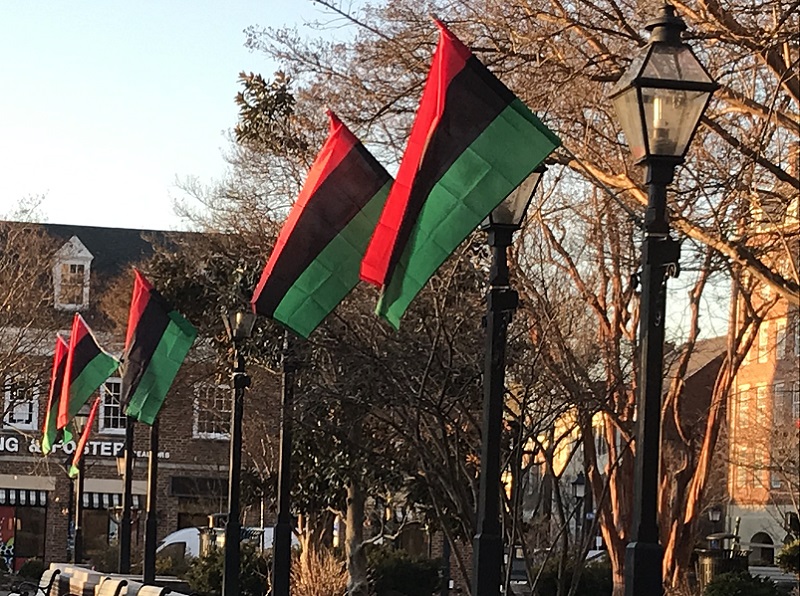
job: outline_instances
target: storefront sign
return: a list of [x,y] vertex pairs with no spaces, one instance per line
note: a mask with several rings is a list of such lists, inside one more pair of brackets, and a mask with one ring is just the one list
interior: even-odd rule
[[[36,454],[42,454],[39,439],[27,439],[27,446],[20,437],[12,435],[10,436],[0,436],[0,453],[18,453],[27,451]],[[124,442],[106,441],[95,440],[97,441],[88,441],[84,450],[84,456],[90,456],[114,458],[123,451]],[[66,443],[58,442],[53,445],[53,453],[62,452],[68,456],[74,453],[76,446],[74,440]],[[135,451],[136,458],[145,458],[149,456],[149,451]],[[169,459],[171,453],[159,450],[158,459]]]

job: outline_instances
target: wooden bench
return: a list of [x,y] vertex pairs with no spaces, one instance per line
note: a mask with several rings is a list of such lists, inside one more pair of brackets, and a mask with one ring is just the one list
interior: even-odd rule
[[[171,591],[166,588],[160,586],[148,585],[144,585],[136,592],[135,596],[163,596]],[[130,592],[125,596],[134,596]]]
[[97,587],[95,591],[95,596],[120,596],[123,590],[128,584],[127,580],[121,579],[117,579],[105,577]]
[[38,585],[28,582],[23,582],[16,587],[16,591],[10,592],[8,596],[29,596],[32,591],[35,596],[50,596],[51,589],[58,580],[61,570],[57,569],[49,569],[45,570],[39,580]]

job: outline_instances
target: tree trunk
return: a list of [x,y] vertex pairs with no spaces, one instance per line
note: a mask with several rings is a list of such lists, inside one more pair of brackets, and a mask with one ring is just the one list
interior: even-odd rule
[[363,527],[365,496],[359,485],[352,480],[348,483],[347,492],[346,542],[347,564],[349,577],[347,589],[347,596],[368,596],[367,562],[363,542]]

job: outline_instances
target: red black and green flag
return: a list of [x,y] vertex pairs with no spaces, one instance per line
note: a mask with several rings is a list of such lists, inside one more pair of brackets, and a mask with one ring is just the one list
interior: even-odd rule
[[523,181],[560,143],[559,139],[439,21],[440,38],[403,159],[361,266],[361,279],[383,288],[377,312],[396,327],[409,304],[438,268],[491,211]]
[[90,329],[80,314],[76,314],[73,321],[58,411],[57,429],[64,429],[79,410],[119,366],[118,360],[100,348]]
[[59,334],[57,334],[54,356],[53,367],[51,373],[50,387],[44,424],[42,431],[42,436],[41,445],[42,451],[45,455],[49,453],[56,441],[58,431],[57,424],[59,405],[66,366],[68,347],[66,340]]
[[330,133],[311,168],[303,188],[283,227],[252,299],[253,311],[279,321],[303,337],[307,337],[357,284],[361,260],[386,199],[392,180],[390,175],[341,121],[329,110]]
[[74,478],[78,476],[79,472],[79,463],[84,453],[86,444],[91,433],[93,426],[101,400],[99,396],[95,400],[92,406],[85,426],[76,446],[72,459],[71,465],[68,473],[70,478]]
[[124,351],[122,359],[123,372],[120,401],[126,406],[125,414],[151,426],[154,422],[170,388],[197,335],[197,329],[170,305],[139,271],[134,270],[135,278]]

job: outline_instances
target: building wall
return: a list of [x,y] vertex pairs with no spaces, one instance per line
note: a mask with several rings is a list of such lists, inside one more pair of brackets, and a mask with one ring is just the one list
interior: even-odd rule
[[[730,437],[728,490],[730,497],[727,524],[733,531],[738,517],[740,521],[739,532],[745,549],[752,543],[763,544],[767,538],[780,547],[787,533],[784,521],[787,511],[796,511],[798,495],[797,461],[800,456],[798,425],[800,418],[800,321],[797,308],[789,305],[785,299],[778,297],[767,287],[753,284],[752,298],[755,308],[768,308],[767,313],[741,366],[733,385],[729,411],[729,429]],[[745,310],[744,298],[739,298],[736,325],[741,325]],[[756,546],[755,558],[760,558],[760,547]]]
[[[53,288],[53,299],[39,318],[46,327],[36,330],[39,344],[25,353],[26,371],[37,370],[35,420],[21,429],[13,407],[10,379],[16,371],[0,367],[4,403],[2,423],[0,427],[0,555],[17,567],[29,556],[42,556],[46,562],[67,560],[74,498],[73,482],[65,474],[74,444],[57,444],[51,455],[43,456],[39,445],[40,429],[44,422],[55,331],[67,337],[75,308],[65,309],[58,306],[58,287]],[[209,514],[227,511],[229,440],[224,432],[199,433],[198,416],[206,417],[207,428],[228,425],[231,394],[225,372],[229,366],[199,341],[183,366],[159,415],[160,431],[157,506],[159,539],[180,528],[204,522]],[[83,259],[82,278],[92,286],[80,294],[90,301],[79,308],[104,348],[119,357],[124,339],[100,305],[117,302],[127,311],[132,282],[130,265],[148,257],[147,234],[129,230],[51,226],[63,243],[54,256],[53,270],[68,274],[70,270],[58,267],[58,258]],[[115,531],[122,489],[115,456],[124,442],[124,429],[104,429],[96,424],[85,452],[85,492],[90,503],[84,512],[85,549],[92,544],[107,550]],[[277,442],[278,380],[264,374],[254,381],[245,403],[244,461],[249,466],[248,453],[262,453],[265,443]],[[142,555],[144,538],[149,427],[135,423],[134,503],[132,548],[135,560]],[[35,551],[25,555],[20,551],[33,538],[38,541]],[[254,464],[264,470],[271,452]],[[198,408],[198,395],[204,400]],[[103,404],[99,417],[105,416]]]

